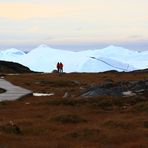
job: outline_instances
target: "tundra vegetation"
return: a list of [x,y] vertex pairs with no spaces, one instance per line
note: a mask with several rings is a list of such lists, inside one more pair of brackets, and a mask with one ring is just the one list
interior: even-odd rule
[[14,84],[31,90],[36,93],[44,93],[48,94],[52,93],[55,95],[47,96],[28,96],[16,101],[5,101],[0,103],[0,147],[9,147],[14,148],[19,147],[24,148],[28,147],[32,148],[36,147],[53,148],[89,148],[87,147],[96,148],[100,147],[103,148],[136,148],[146,148],[148,144],[148,81],[148,73],[140,71],[127,73],[118,72],[110,71],[112,72],[96,73],[72,73],[64,74],[60,77],[57,73],[29,73],[17,75],[11,75],[5,74],[4,78]]

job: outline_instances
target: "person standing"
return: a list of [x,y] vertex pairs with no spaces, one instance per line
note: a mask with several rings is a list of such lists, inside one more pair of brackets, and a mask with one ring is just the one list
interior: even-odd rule
[[59,64],[59,73],[63,74],[61,73],[63,73],[63,63],[61,61]]
[[57,70],[59,74],[60,71],[60,63],[58,61],[57,66]]

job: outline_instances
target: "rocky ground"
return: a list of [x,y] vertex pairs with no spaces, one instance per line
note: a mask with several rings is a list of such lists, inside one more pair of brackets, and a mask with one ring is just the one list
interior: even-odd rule
[[98,73],[76,73],[64,74],[60,76],[56,73],[44,74],[34,73],[11,75],[4,73],[3,77],[7,80],[11,81],[13,84],[18,85],[31,90],[35,93],[52,94],[51,96],[29,96],[16,101],[5,101],[0,103],[0,147],[5,148],[21,148],[29,147],[27,148],[82,148],[120,148],[147,148],[148,142],[148,73],[145,71],[140,71],[128,73],[120,73],[113,71],[112,72]]
[[131,80],[125,81],[113,82],[110,78],[107,83],[91,87],[82,94],[82,96],[89,97],[89,96],[93,97],[98,96],[123,96],[127,97],[132,96],[143,96],[148,97],[148,79],[144,80]]

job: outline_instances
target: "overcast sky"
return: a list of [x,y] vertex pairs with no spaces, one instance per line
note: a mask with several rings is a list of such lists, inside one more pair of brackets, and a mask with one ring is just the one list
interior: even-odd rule
[[67,49],[72,50],[90,49],[101,48],[110,45],[116,45],[121,46],[132,49],[141,50],[148,50],[148,0],[0,0],[0,49],[4,49],[12,47],[15,47],[19,49],[31,49],[41,44],[46,44],[52,47]]

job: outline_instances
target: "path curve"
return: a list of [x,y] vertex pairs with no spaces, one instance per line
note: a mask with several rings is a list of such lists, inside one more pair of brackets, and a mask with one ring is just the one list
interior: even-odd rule
[[32,95],[33,93],[33,92],[24,88],[14,85],[6,80],[2,79],[0,79],[0,88],[2,88],[6,90],[6,92],[0,94],[0,101],[4,101],[8,100],[10,101],[19,99],[25,96]]

